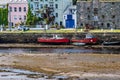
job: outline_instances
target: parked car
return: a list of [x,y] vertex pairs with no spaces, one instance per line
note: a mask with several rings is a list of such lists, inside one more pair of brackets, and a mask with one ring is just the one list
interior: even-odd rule
[[25,26],[18,26],[18,30],[21,30],[25,31],[29,30],[29,28]]

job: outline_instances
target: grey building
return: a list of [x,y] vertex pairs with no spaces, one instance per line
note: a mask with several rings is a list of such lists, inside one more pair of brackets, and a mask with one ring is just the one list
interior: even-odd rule
[[106,29],[113,28],[120,28],[120,0],[78,0],[77,3],[77,26],[80,27],[84,27],[86,23],[87,24],[88,24],[96,28],[108,28]]

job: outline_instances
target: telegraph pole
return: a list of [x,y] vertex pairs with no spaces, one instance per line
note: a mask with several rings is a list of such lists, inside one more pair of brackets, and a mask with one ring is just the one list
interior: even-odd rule
[[8,16],[9,20],[8,22],[9,22],[8,26],[9,24],[9,30],[11,31],[12,26],[11,21],[11,16],[12,8],[8,3],[8,14],[9,18]]

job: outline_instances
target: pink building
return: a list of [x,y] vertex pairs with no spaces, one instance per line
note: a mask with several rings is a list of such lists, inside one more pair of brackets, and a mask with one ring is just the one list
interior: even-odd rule
[[8,10],[9,8],[8,12],[9,10],[8,14],[8,18],[9,26],[16,26],[16,24],[19,24],[23,22],[25,23],[25,22],[27,18],[28,7],[28,3],[27,0],[11,0],[8,4]]

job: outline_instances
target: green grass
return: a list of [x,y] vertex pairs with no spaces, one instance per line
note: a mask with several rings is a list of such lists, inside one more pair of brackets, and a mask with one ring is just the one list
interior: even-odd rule
[[[74,29],[62,29],[60,30],[45,30],[47,31],[41,30],[36,30],[22,31],[4,31],[0,32],[1,33],[76,33],[74,32],[81,33],[86,31],[82,29],[77,29],[77,31]],[[94,33],[110,33],[108,32],[115,33],[120,33],[120,29],[113,30],[107,29],[102,30],[100,29],[96,29],[94,30],[89,30],[89,32]]]
[[96,33],[94,32],[99,33],[105,33],[109,32],[114,33],[120,33],[120,30],[118,29],[114,30],[106,29],[104,30],[100,29],[102,30],[98,29],[96,30],[90,30],[90,32]]

